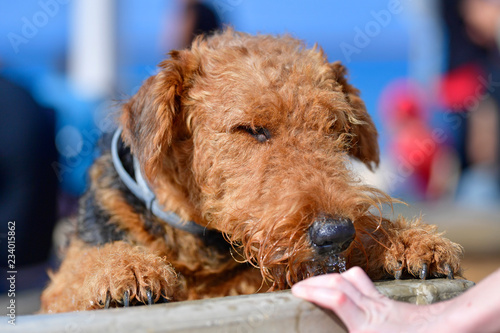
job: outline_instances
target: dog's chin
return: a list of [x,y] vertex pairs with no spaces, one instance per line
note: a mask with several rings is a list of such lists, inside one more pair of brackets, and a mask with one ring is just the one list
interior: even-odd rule
[[[242,255],[246,260],[260,269],[263,278],[268,281],[272,282],[272,286],[271,290],[281,290],[286,289],[298,282],[305,279],[319,275],[331,273],[341,273],[346,271],[346,259],[350,252],[351,247],[343,248],[328,246],[316,247],[311,244],[305,236],[295,242],[293,247],[287,247],[286,244],[281,244],[279,240],[275,240],[259,243],[260,247],[253,247],[240,243]],[[249,244],[254,244],[258,242],[253,242]],[[271,242],[272,246],[267,245]]]
[[346,271],[346,258],[344,253],[335,253],[324,253],[320,255],[316,255],[308,260],[302,262],[298,264],[290,264],[290,262],[287,264],[282,263],[271,267],[268,266],[266,270],[269,274],[269,276],[273,282],[272,290],[277,290],[286,289],[290,287],[294,284],[300,281],[312,277],[332,273],[342,273]]
[[307,264],[308,266],[309,276],[314,276],[332,273],[342,273],[346,271],[346,260],[345,256],[341,253],[326,253],[314,258]]
[[312,245],[314,254],[312,259],[309,261],[310,271],[313,276],[326,274],[331,273],[342,273],[346,271],[346,248],[334,247],[329,246],[327,247],[319,247]]

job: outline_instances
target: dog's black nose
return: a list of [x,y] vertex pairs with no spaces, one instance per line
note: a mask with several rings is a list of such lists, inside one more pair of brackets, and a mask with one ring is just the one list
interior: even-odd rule
[[330,253],[340,253],[346,250],[355,238],[355,229],[351,219],[340,217],[334,217],[327,215],[322,215],[316,219],[309,229],[309,236],[312,245],[319,254]]

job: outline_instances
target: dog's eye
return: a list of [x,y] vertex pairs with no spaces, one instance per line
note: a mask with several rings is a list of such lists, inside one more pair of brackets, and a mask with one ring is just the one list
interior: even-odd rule
[[248,133],[259,142],[263,143],[271,139],[271,134],[269,130],[267,128],[263,127],[257,127],[241,126],[237,128]]

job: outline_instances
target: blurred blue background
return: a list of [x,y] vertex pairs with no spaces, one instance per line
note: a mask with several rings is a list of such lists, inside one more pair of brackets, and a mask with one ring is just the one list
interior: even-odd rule
[[[455,210],[447,208],[449,203],[465,209],[493,210],[495,218],[488,215],[486,225],[492,221],[498,226],[500,131],[500,120],[498,109],[500,77],[499,31],[488,31],[481,13],[500,10],[500,5],[488,0],[355,0],[351,1],[297,0],[147,0],[32,0],[14,1],[0,0],[0,247],[5,247],[6,221],[18,220],[19,243],[30,245],[19,247],[19,264],[28,266],[42,262],[65,242],[64,231],[56,230],[54,246],[50,243],[56,220],[74,215],[78,199],[87,186],[87,169],[99,153],[97,142],[101,136],[112,132],[120,103],[134,94],[146,78],[157,73],[157,64],[166,57],[169,50],[187,47],[193,35],[195,21],[208,28],[214,20],[247,33],[290,34],[305,41],[308,46],[321,45],[331,62],[339,60],[347,67],[350,82],[358,88],[379,131],[382,163],[375,175],[358,165],[353,166],[366,181],[403,200],[441,206],[447,214]],[[480,241],[489,252],[498,242],[495,232],[485,231]],[[30,287],[36,277],[45,276],[45,270],[25,275],[18,282]],[[0,267],[6,263],[6,250],[1,248]],[[484,242],[484,234],[490,235],[493,243]],[[33,189],[35,193],[23,194],[23,189]],[[205,9],[192,6],[200,2]],[[26,166],[32,169],[22,175]],[[467,230],[464,240],[472,233]]]
[[[388,13],[388,1],[356,1],[339,3],[320,1],[309,1],[217,0],[204,2],[210,5],[223,23],[234,26],[236,30],[254,33],[290,34],[304,40],[311,46],[317,43],[324,49],[331,61],[340,60],[348,65],[351,82],[361,90],[369,110],[379,126],[380,120],[376,111],[378,99],[383,88],[395,78],[410,75],[411,28],[417,24],[414,5],[398,2],[397,13],[381,19],[383,24],[373,25],[375,37],[369,37],[368,43],[361,39],[362,48],[356,47],[355,39],[359,30],[365,31],[369,22],[377,22],[375,13],[382,11]],[[63,188],[71,193],[81,194],[85,187],[85,170],[94,158],[89,153],[81,154],[82,142],[86,140],[84,134],[78,135],[73,128],[86,133],[89,140],[94,141],[95,116],[101,102],[81,96],[72,86],[67,76],[68,49],[70,45],[74,1],[42,0],[28,0],[21,2],[10,2],[3,0],[0,6],[0,46],[1,73],[28,89],[40,103],[56,109],[57,118],[57,130],[60,134],[58,147],[63,159],[56,167]],[[144,79],[155,73],[157,64],[163,59],[170,48],[180,47],[174,24],[182,13],[182,1],[151,0],[146,3],[138,0],[122,0],[116,2],[116,32],[117,42],[115,99],[120,100],[132,95]],[[356,53],[346,45],[347,51],[339,47],[343,43],[355,47]],[[434,38],[432,31],[427,37]]]
[[[152,0],[145,2],[137,0],[27,0],[19,3],[0,0],[0,71],[0,75],[26,89],[41,106],[55,111],[55,129],[54,140],[58,155],[51,165],[61,193],[59,209],[62,215],[73,211],[75,199],[85,191],[87,169],[98,153],[95,147],[99,136],[114,130],[113,118],[119,110],[119,104],[134,94],[145,79],[157,72],[157,64],[166,57],[169,50],[186,47],[193,33],[193,13],[187,9],[200,2],[219,24],[232,26],[237,30],[250,33],[290,34],[305,41],[308,46],[321,45],[331,62],[339,60],[347,66],[350,83],[358,88],[379,130],[383,162],[378,173],[374,175],[359,169],[367,181],[400,198],[411,201],[421,201],[441,199],[484,205],[495,205],[499,197],[497,163],[497,128],[482,133],[492,133],[495,139],[487,138],[490,149],[488,166],[465,174],[470,163],[467,153],[468,112],[453,113],[454,105],[469,97],[473,103],[482,101],[484,92],[488,92],[474,76],[487,80],[489,74],[499,72],[488,67],[486,72],[465,71],[472,79],[462,75],[447,81],[450,87],[443,90],[442,82],[453,68],[476,61],[481,65],[492,61],[484,61],[483,53],[487,53],[495,65],[499,63],[483,45],[468,36],[470,29],[464,22],[468,19],[461,12],[462,3],[483,1],[467,0],[455,1],[361,0],[340,3],[316,0],[307,1],[219,0]],[[196,13],[197,21],[207,21],[211,15]],[[424,149],[426,140],[432,141],[431,149]],[[443,96],[454,101],[442,104]]]

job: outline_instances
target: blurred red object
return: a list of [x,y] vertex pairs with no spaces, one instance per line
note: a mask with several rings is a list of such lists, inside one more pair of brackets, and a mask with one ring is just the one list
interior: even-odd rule
[[433,138],[431,129],[423,122],[416,121],[414,122],[408,122],[396,135],[391,147],[391,153],[402,169],[412,173],[414,180],[413,185],[419,184],[421,186],[418,190],[421,191],[424,196],[431,178],[431,171],[439,146]]
[[451,71],[444,75],[440,80],[439,88],[440,94],[440,100],[443,107],[451,111],[460,112],[470,109],[471,106],[476,104],[477,100],[483,96],[487,88],[487,80],[483,72],[479,66],[475,64],[466,64]]
[[402,180],[397,185],[397,192],[413,198],[424,199],[434,195],[429,192],[431,183],[433,168],[441,150],[443,142],[434,137],[433,129],[430,125],[430,114],[434,96],[430,96],[418,83],[407,79],[399,79],[388,85],[381,96],[380,107],[384,125],[390,133],[391,140],[388,146],[388,151],[394,164],[394,168]]
[[405,123],[415,121],[413,120],[427,121],[429,116],[428,112],[429,108],[427,104],[429,100],[420,86],[416,83],[407,79],[399,79],[390,83],[384,90],[381,96],[379,109],[385,125],[389,127],[389,129],[394,130],[399,127],[404,126]]

